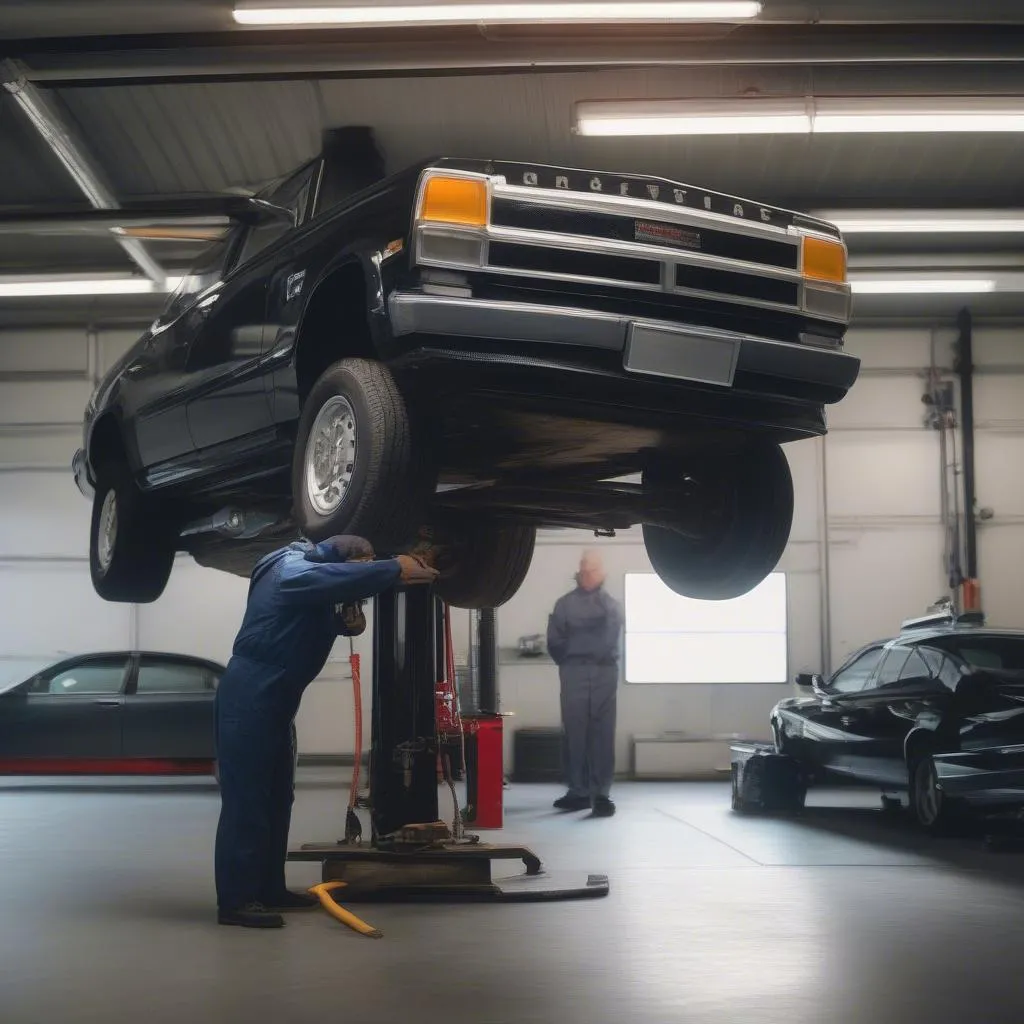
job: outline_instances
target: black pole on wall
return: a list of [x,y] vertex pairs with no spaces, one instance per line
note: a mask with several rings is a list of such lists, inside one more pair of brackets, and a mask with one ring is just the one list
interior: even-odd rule
[[975,484],[975,435],[973,389],[974,368],[973,357],[972,317],[969,309],[965,308],[958,315],[959,334],[956,352],[956,368],[960,378],[961,398],[961,423],[963,442],[964,528],[964,575],[969,579],[976,579],[978,575],[977,554],[977,538],[975,508],[976,501]]
[[478,613],[479,658],[478,664],[479,672],[478,704],[480,712],[493,714],[498,712],[497,661],[497,643],[495,610],[491,608],[482,608]]

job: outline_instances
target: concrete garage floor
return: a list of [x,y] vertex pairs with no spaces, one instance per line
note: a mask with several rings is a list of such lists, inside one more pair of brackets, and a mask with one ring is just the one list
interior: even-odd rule
[[[607,822],[553,814],[554,788],[519,786],[507,792],[507,836],[533,844],[551,869],[577,868],[610,874],[613,893],[605,900],[536,905],[362,905],[360,911],[386,934],[382,942],[360,938],[320,913],[296,916],[282,933],[257,933],[213,925],[212,840],[218,807],[217,790],[205,782],[143,784],[3,780],[0,793],[0,1017],[4,1024],[315,1021],[532,1022],[671,1024],[811,1024],[1020,1022],[1024,1015],[1024,854],[990,854],[973,841],[930,842],[877,812],[875,795],[849,791],[812,793],[810,812],[798,822],[732,816],[725,784],[622,784],[615,790],[620,814]],[[302,770],[292,839],[333,839],[341,826],[344,802],[341,772]],[[289,870],[296,885],[318,881],[315,867],[294,864]]]

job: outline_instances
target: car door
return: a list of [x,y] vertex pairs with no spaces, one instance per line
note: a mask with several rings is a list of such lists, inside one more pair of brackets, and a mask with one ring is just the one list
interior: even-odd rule
[[135,759],[193,759],[212,760],[214,756],[214,731],[213,702],[218,679],[216,667],[202,661],[176,656],[144,653],[138,656],[138,667],[125,699],[123,742],[124,757]]
[[930,684],[927,666],[913,646],[893,642],[887,649],[874,676],[850,704],[844,717],[847,746],[845,756],[850,774],[867,783],[888,786],[905,786],[907,781],[903,755],[904,741],[913,724],[912,709],[913,698],[920,695]]
[[841,774],[849,774],[851,769],[848,758],[851,736],[849,731],[857,697],[873,676],[884,653],[884,645],[879,644],[862,650],[841,667],[829,680],[818,700],[804,711],[802,729],[803,734],[801,748],[814,766]]
[[285,236],[306,219],[319,162],[297,173],[259,199],[264,211],[246,230],[235,267],[221,283],[207,293],[196,312],[201,318],[188,358],[189,385],[188,422],[194,444],[207,461],[230,460],[230,454],[217,448],[230,445],[230,449],[261,448],[273,426],[271,398],[264,378],[267,374],[267,329],[268,285],[284,255]]
[[[193,439],[188,425],[187,404],[191,384],[187,361],[210,289],[222,278],[229,257],[238,240],[238,233],[234,232],[213,243],[180,282],[161,313],[136,346],[122,373],[122,391],[125,421],[132,434],[142,469],[147,470],[194,453]],[[152,482],[161,482],[158,473]]]
[[0,763],[5,771],[87,771],[91,768],[103,768],[95,762],[117,760],[121,755],[124,695],[129,659],[127,653],[81,657],[53,666],[0,698]]

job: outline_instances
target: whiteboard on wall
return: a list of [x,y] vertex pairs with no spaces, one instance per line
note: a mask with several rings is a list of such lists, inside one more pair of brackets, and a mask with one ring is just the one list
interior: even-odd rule
[[785,573],[773,573],[746,595],[727,601],[701,601],[677,595],[654,573],[627,573],[625,577],[625,679],[630,684],[717,684],[784,683],[788,677],[787,610],[787,582]]

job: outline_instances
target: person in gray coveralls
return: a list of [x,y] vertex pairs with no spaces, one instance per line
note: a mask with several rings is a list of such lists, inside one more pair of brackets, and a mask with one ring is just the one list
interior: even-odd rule
[[623,620],[620,605],[604,590],[605,574],[600,554],[588,551],[583,554],[576,577],[577,588],[559,599],[549,619],[547,637],[548,651],[559,668],[567,793],[554,802],[557,809],[569,811],[592,809],[594,816],[611,817],[616,811],[609,795],[614,773],[616,702],[619,674],[619,641]]

